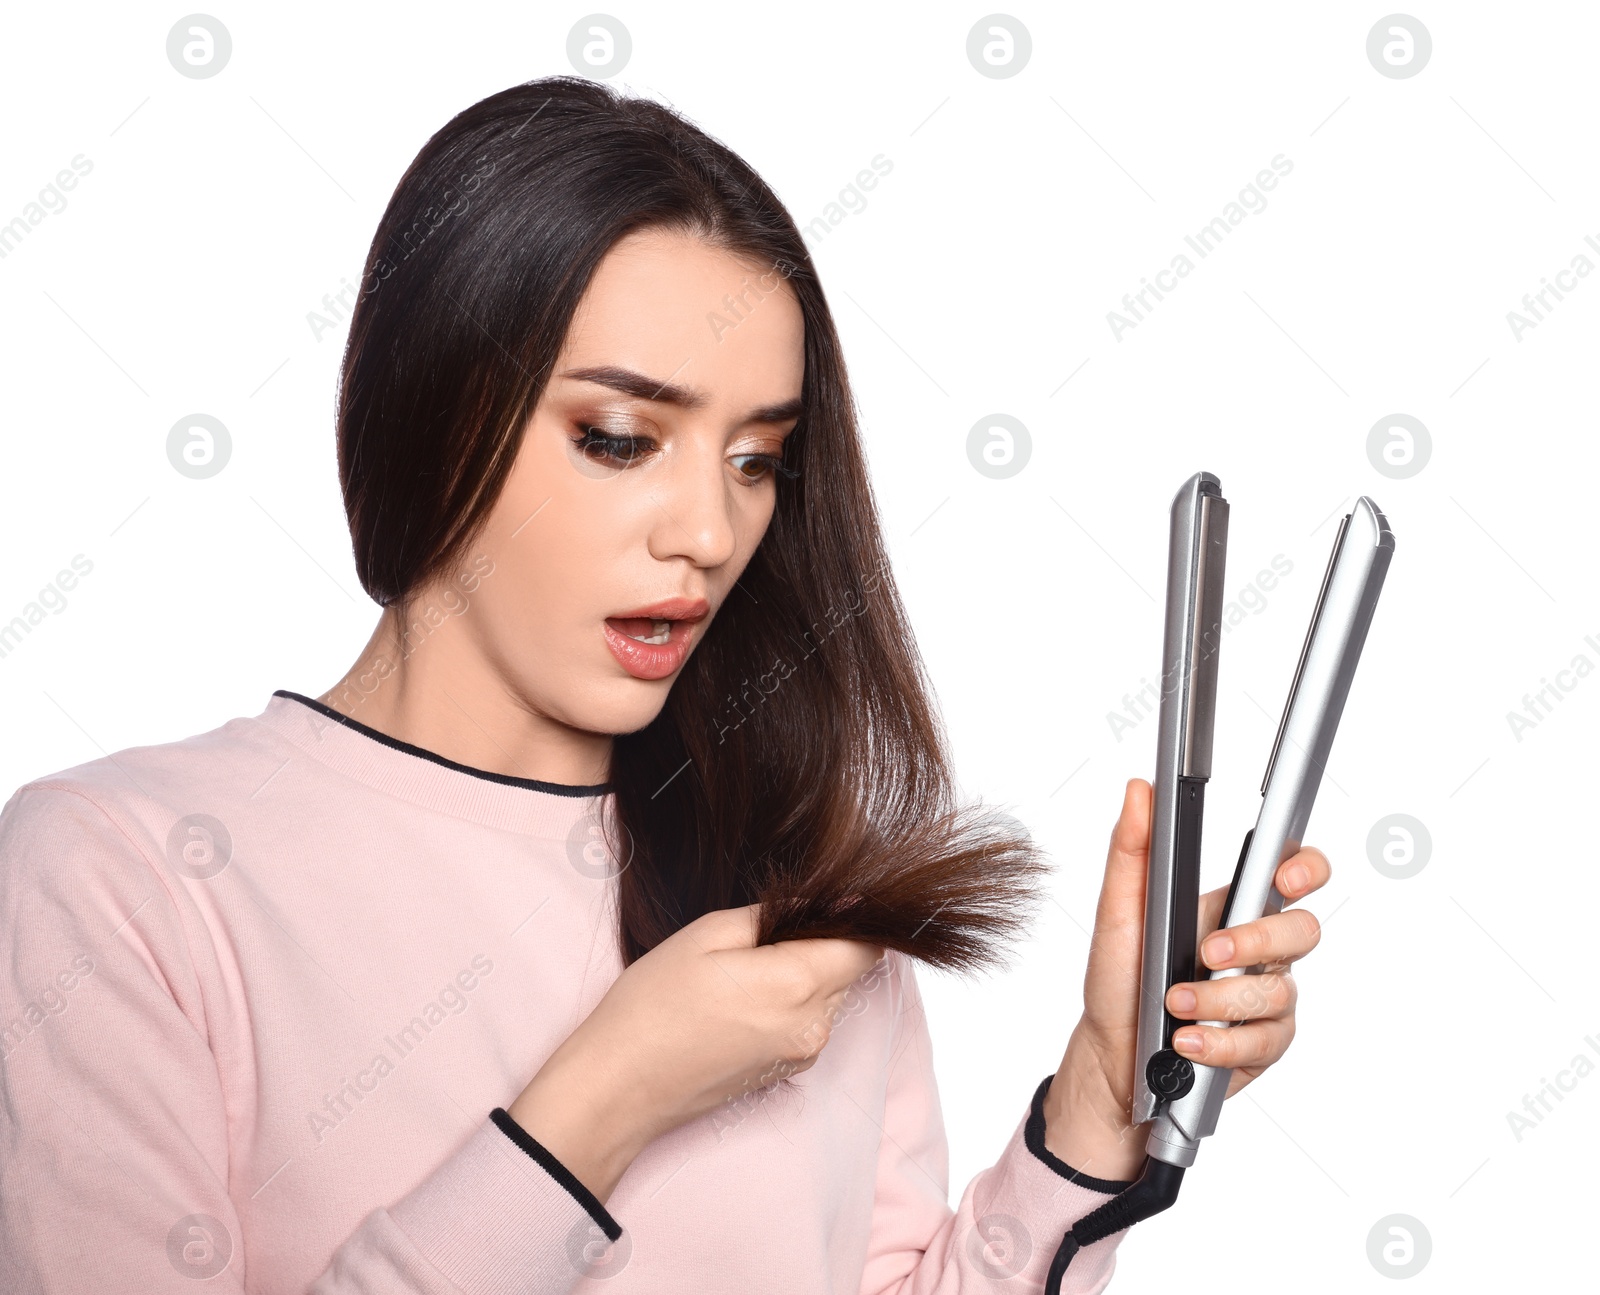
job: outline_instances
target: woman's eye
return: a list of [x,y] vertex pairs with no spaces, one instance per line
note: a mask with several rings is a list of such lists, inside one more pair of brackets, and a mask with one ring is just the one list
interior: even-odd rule
[[766,479],[776,473],[780,473],[786,476],[796,476],[796,472],[785,467],[780,457],[768,454],[749,454],[733,456],[732,462],[737,472],[744,478],[753,483]]
[[584,457],[593,461],[626,466],[645,456],[652,447],[649,439],[628,434],[610,434],[592,426],[579,425],[583,435],[575,440],[576,447]]

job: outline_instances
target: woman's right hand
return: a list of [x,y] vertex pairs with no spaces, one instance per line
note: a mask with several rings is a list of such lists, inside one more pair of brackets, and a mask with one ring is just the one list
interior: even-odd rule
[[848,988],[883,958],[883,947],[847,939],[802,939],[755,947],[757,905],[709,912],[674,933],[624,970],[592,1012],[554,1052],[507,1113],[558,1159],[603,1202],[631,1162],[649,1141],[750,1091],[811,1067],[826,1043]]

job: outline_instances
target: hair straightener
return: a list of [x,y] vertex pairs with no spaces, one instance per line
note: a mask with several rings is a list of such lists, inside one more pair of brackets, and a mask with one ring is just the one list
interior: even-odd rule
[[[1147,882],[1132,1120],[1135,1126],[1152,1120],[1143,1170],[1131,1185],[1073,1226],[1061,1242],[1046,1279],[1045,1295],[1058,1295],[1063,1274],[1077,1250],[1172,1206],[1202,1139],[1214,1133],[1232,1070],[1196,1064],[1171,1048],[1173,1033],[1184,1023],[1165,1011],[1166,993],[1173,984],[1259,972],[1260,968],[1197,969],[1200,856],[1205,784],[1210,776],[1229,508],[1217,477],[1201,471],[1186,482],[1172,503],[1156,772]],[[1281,910],[1283,897],[1272,884],[1278,865],[1298,851],[1394,548],[1394,535],[1374,502],[1363,495],[1340,523],[1266,770],[1256,824],[1245,836],[1218,929],[1233,927]],[[1223,1027],[1232,1023],[1202,1020],[1202,1025]]]

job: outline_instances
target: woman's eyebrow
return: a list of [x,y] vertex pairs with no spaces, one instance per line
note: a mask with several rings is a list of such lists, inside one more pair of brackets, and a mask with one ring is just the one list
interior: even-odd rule
[[752,412],[748,421],[767,423],[780,423],[790,421],[799,417],[803,410],[803,402],[801,397],[795,397],[789,400],[773,405],[760,408]]
[[597,366],[564,371],[561,376],[598,384],[641,399],[671,403],[690,409],[699,408],[707,402],[708,397],[703,393],[662,380],[657,380],[627,369],[615,366]]
[[[703,406],[710,400],[706,394],[694,389],[655,379],[618,366],[595,366],[563,371],[560,376],[598,384],[637,398],[668,403],[692,410]],[[746,421],[769,423],[779,423],[797,418],[803,409],[800,396],[780,403],[759,408],[751,413]]]

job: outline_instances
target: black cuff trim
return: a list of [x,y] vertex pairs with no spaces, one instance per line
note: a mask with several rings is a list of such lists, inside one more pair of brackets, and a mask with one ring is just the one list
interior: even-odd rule
[[551,1153],[530,1135],[502,1107],[491,1110],[490,1118],[516,1145],[536,1161],[588,1212],[613,1243],[621,1237],[622,1229],[600,1201]]
[[1054,1077],[1053,1073],[1044,1078],[1033,1097],[1029,1116],[1025,1125],[1024,1136],[1028,1149],[1051,1170],[1065,1179],[1099,1192],[1115,1195],[1133,1185],[1134,1180],[1121,1181],[1100,1179],[1074,1169],[1049,1151],[1045,1144],[1046,1121],[1044,1111],[1044,1100]]

